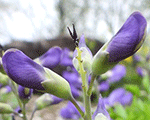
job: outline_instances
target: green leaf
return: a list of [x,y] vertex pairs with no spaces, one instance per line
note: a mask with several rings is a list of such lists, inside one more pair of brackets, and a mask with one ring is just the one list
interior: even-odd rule
[[128,92],[129,91],[134,95],[139,96],[140,94],[140,90],[138,86],[139,85],[131,84],[127,84],[126,86],[125,84],[125,88]]
[[120,104],[117,104],[115,107],[116,114],[124,119],[128,118],[127,117],[127,114],[124,107]]
[[142,82],[145,89],[146,89],[147,93],[150,93],[150,88],[149,75],[147,73],[143,78]]

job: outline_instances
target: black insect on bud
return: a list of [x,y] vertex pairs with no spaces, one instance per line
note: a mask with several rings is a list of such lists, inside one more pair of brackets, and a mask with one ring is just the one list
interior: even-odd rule
[[79,38],[78,40],[77,35],[74,24],[73,25],[73,34],[71,31],[69,27],[67,27],[69,32],[71,36],[74,41],[76,47],[77,47],[79,43]]

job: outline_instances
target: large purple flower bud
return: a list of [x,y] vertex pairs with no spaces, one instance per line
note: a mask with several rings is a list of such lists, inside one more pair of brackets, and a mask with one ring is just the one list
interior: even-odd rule
[[145,39],[146,28],[147,24],[146,20],[142,15],[142,14],[138,12],[134,12],[134,13],[130,15],[130,16],[126,21],[119,31],[117,33],[112,39],[108,45],[107,49],[106,50],[109,54],[109,61],[112,62],[117,62],[122,60],[134,54],[141,46]]
[[30,99],[33,92],[33,89],[31,89],[24,87],[20,85],[18,87],[18,93],[21,100],[25,103],[27,103]]
[[35,89],[40,90],[44,90],[43,85],[42,87],[41,82],[45,80],[45,71],[43,67],[36,63],[22,52],[20,50],[11,48],[13,49],[11,49],[7,50],[2,58],[2,61],[4,69],[7,74],[12,80],[18,84],[23,86],[26,87]]
[[146,34],[146,30],[147,24],[146,20],[142,15],[140,12],[133,12],[135,13],[131,14],[124,24],[114,37],[101,48],[96,54],[93,59],[92,67],[92,71],[95,75],[99,75],[104,73],[108,70],[112,68],[115,64],[124,59],[134,54],[141,46],[145,39]]
[[61,53],[62,51],[60,47],[55,47],[51,48],[44,54],[40,57],[36,59],[37,61],[38,62],[43,66],[51,69],[52,68],[56,67],[59,63],[61,59]]

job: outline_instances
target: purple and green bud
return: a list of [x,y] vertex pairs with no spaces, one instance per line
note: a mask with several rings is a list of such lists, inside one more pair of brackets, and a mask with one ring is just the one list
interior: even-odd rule
[[101,48],[96,54],[93,59],[92,68],[92,70],[93,74],[98,75],[105,73],[106,71],[110,69],[116,64],[120,61],[132,55],[140,48],[144,41],[146,36],[146,30],[147,24],[146,20],[140,12],[133,12],[135,13],[131,14],[124,24],[114,37]]
[[5,86],[1,88],[0,89],[0,94],[2,95],[3,94],[10,93],[12,90],[10,86],[8,85]]
[[105,107],[105,104],[103,99],[101,95],[100,94],[99,100],[96,111],[94,113],[92,117],[92,120],[110,120],[110,116]]
[[18,87],[18,93],[19,97],[22,101],[25,105],[30,99],[33,92],[33,89],[27,88],[20,85]]
[[4,69],[7,74],[13,81],[22,86],[25,87],[31,88],[39,90],[44,90],[43,86],[40,84],[46,79],[45,75],[45,71],[44,68],[35,62],[27,56],[21,51],[17,49],[12,49],[14,48],[10,49],[5,52],[3,58],[2,56],[2,61]]
[[28,57],[22,52],[20,50],[14,49],[10,49],[6,51],[2,59],[4,69],[8,76],[15,82],[20,85],[24,87],[26,87],[39,90],[43,90],[56,96],[65,99],[72,99],[72,96],[70,86],[68,82],[63,78],[54,72],[47,68],[45,68],[38,64]]
[[[78,47],[79,45],[79,49],[81,52],[81,59],[83,64],[84,70],[91,72],[89,71],[91,71],[91,67],[92,61],[93,56],[90,50],[86,45],[84,35],[82,35],[80,39],[79,43]],[[78,52],[76,49],[74,52],[73,64],[77,71],[79,71],[79,67],[78,58],[77,58],[79,53]]]
[[35,102],[35,108],[36,110],[40,110],[46,107],[51,105],[60,103],[60,102],[63,100],[55,96],[51,95],[47,93],[44,94],[38,98]]

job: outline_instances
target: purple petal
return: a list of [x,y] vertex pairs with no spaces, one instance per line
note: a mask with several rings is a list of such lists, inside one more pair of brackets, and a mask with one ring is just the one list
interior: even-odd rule
[[64,48],[63,52],[62,50],[62,55],[60,63],[60,65],[67,66],[73,66],[72,61],[72,57],[70,55],[70,50],[68,48]]
[[100,113],[101,113],[107,117],[107,120],[110,120],[110,116],[105,107],[104,101],[101,96],[100,96],[99,100],[96,111],[94,113],[92,117],[93,120],[94,120],[97,114]]
[[117,62],[122,60],[134,54],[140,47],[144,41],[145,37],[145,32],[147,24],[146,20],[142,15],[142,14],[138,12],[134,12],[126,21],[119,31],[117,33],[112,39],[108,45],[106,51],[109,52],[109,61],[112,62]]
[[117,82],[123,78],[126,74],[126,67],[123,65],[116,65],[111,71],[112,75],[106,80],[110,83]]
[[44,76],[45,72],[43,68],[43,67],[36,63],[28,57],[22,52],[20,50],[14,49],[10,49],[8,50],[7,50],[2,58],[2,61],[4,69],[7,74],[12,80],[18,84],[23,86],[26,87],[35,89],[39,90],[43,90],[44,89],[41,84],[42,80],[43,82],[45,78]]
[[56,67],[59,63],[61,58],[61,48],[59,47],[54,47],[52,48],[51,48],[43,55],[39,58],[40,61],[43,66],[51,69],[52,68]]

